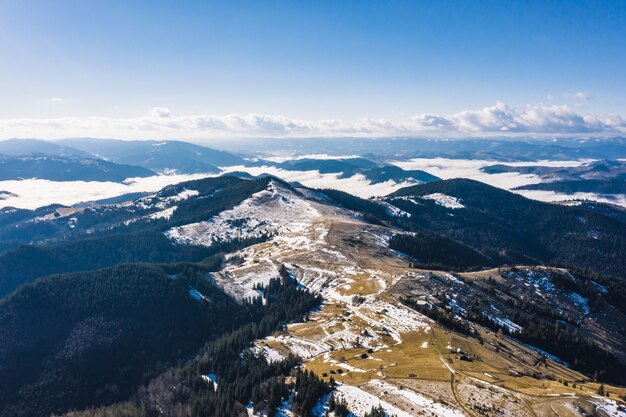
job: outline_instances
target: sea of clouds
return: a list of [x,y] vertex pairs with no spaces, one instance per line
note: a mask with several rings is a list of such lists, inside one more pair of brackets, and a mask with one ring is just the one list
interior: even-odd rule
[[[463,178],[473,179],[493,186],[511,191],[532,199],[547,202],[556,202],[574,200],[589,200],[620,205],[626,207],[626,195],[605,195],[593,193],[585,193],[565,194],[552,191],[536,190],[513,190],[517,187],[543,182],[539,176],[531,174],[522,174],[514,172],[491,174],[483,172],[481,168],[502,162],[497,161],[436,158],[416,158],[409,161],[399,161],[393,163],[404,169],[420,169],[444,179]],[[587,160],[553,161],[548,160],[531,162],[506,162],[506,165],[515,166],[539,166],[562,167],[575,167],[591,161]]]
[[[0,181],[0,191],[5,191],[17,195],[0,200],[0,207],[12,207],[32,209],[51,204],[73,205],[82,202],[98,200],[136,192],[155,192],[168,185],[191,180],[215,176],[215,174],[201,174],[185,175],[174,174],[170,175],[160,175],[144,178],[130,178],[122,183],[77,181],[61,182],[39,179]],[[551,191],[529,190],[512,190],[516,187],[543,182],[538,175],[513,173],[487,174],[480,169],[498,163],[497,161],[436,158],[418,158],[407,161],[392,162],[406,170],[420,169],[444,179],[459,178],[469,178],[518,193],[533,199],[549,202],[583,199],[605,202],[626,206],[626,195],[609,196],[590,193],[564,194]],[[323,174],[316,170],[302,171],[292,171],[270,166],[249,167],[241,166],[222,167],[223,173],[236,172],[246,172],[252,175],[270,174],[291,182],[296,182],[308,187],[337,189],[365,198],[376,196],[384,196],[413,183],[389,181],[373,184],[367,178],[360,174],[347,178],[339,178],[341,174],[335,173]],[[586,162],[582,161],[547,161],[507,163],[509,165],[532,165],[562,167],[578,166]],[[294,158],[341,159],[350,158],[355,156],[305,155]],[[277,163],[290,158],[286,157],[272,158]]]
[[122,183],[90,181],[53,181],[42,179],[28,179],[22,180],[0,181],[0,190],[9,192],[17,196],[0,200],[0,207],[11,207],[32,209],[56,203],[69,206],[75,204],[114,197],[129,193],[144,192],[156,192],[168,185],[174,184],[186,181],[214,176],[216,174],[195,174],[191,175],[159,175],[142,178],[129,178]]

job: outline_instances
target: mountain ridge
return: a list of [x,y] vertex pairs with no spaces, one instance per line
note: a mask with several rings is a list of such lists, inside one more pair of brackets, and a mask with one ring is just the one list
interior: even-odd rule
[[45,179],[53,181],[104,181],[121,182],[129,178],[154,176],[155,172],[139,166],[119,164],[99,159],[62,156],[51,156],[43,154],[30,154],[18,156],[8,156],[0,154],[0,181],[26,179],[32,178]]

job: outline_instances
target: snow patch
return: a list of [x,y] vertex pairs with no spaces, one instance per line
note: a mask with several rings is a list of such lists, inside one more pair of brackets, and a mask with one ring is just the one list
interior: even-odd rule
[[461,411],[448,407],[414,391],[406,388],[401,389],[394,385],[378,380],[373,380],[367,384],[379,391],[385,392],[388,395],[398,398],[403,398],[413,405],[440,417],[464,417],[464,415]]
[[213,373],[208,373],[210,374],[203,375],[201,376],[204,381],[212,385],[215,391],[217,391],[218,385],[217,380],[218,382],[218,378],[217,375]]
[[362,417],[372,409],[372,407],[378,407],[379,405],[390,415],[394,415],[398,417],[412,417],[412,415],[380,399],[380,398],[361,389],[353,386],[343,384],[336,387],[335,396],[336,400],[345,402],[348,409],[357,417]]
[[599,409],[603,411],[608,415],[612,417],[626,417],[626,408],[618,403],[614,400],[598,396],[594,396],[592,401]]
[[146,217],[152,220],[161,219],[169,220],[177,208],[177,206],[173,206],[171,207],[158,212],[152,213]]
[[381,199],[377,201],[384,206],[388,214],[394,217],[403,217],[410,218],[411,214]]
[[461,209],[465,207],[458,198],[450,196],[445,194],[439,193],[434,193],[422,196],[421,197],[422,199],[431,200],[437,204],[446,208],[453,209]]
[[269,336],[265,340],[272,342],[278,342],[287,347],[294,355],[298,356],[304,360],[312,358],[328,351],[328,347],[327,346],[311,342],[297,337],[289,336],[278,336],[280,337]]
[[208,301],[208,299],[194,288],[190,286],[188,292],[191,297],[198,301],[204,301],[202,300]]

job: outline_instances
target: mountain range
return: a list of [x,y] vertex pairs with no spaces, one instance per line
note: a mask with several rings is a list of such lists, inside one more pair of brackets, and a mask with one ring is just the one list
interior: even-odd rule
[[254,152],[262,156],[277,153],[295,156],[318,154],[322,148],[328,155],[359,155],[369,159],[379,158],[385,160],[407,160],[413,158],[443,158],[517,162],[524,161],[595,159],[626,159],[626,137],[596,138],[561,137],[551,138],[518,138],[502,137],[446,139],[397,137],[380,139],[338,138],[283,139],[215,141],[216,146],[226,150],[245,149],[249,152]]
[[56,142],[33,140],[11,140],[0,142],[0,156],[4,150],[7,155],[0,158],[0,180],[31,178],[39,178],[60,181],[82,180],[87,181],[122,181],[127,178],[148,176],[156,173],[205,174],[221,173],[221,167],[241,166],[254,167],[268,166],[290,171],[317,171],[323,174],[328,173],[339,174],[339,178],[348,178],[358,174],[362,175],[373,184],[387,181],[420,183],[434,181],[440,178],[420,170],[404,170],[396,166],[372,161],[362,158],[326,159],[304,158],[277,163],[266,160],[245,159],[239,155],[181,141],[131,141],[92,139],[70,139]]
[[578,166],[568,167],[556,167],[536,165],[532,166],[511,166],[503,164],[498,164],[485,167],[480,170],[490,174],[496,174],[510,172],[515,172],[523,174],[531,174],[539,176],[543,179],[550,182],[561,181],[584,180],[600,180],[609,179],[626,180],[626,162],[618,160],[600,160],[582,164]]
[[62,144],[113,162],[140,166],[157,171],[172,170],[181,173],[214,173],[219,172],[218,167],[225,166],[240,165],[244,162],[243,158],[231,153],[217,150],[181,141],[132,141],[89,139],[70,139],[59,142]]
[[[626,211],[617,206],[586,201],[576,205],[539,202],[471,179],[442,180],[421,171],[396,170],[383,162],[360,158],[331,160],[308,158],[284,162],[246,161],[287,171],[313,170],[339,176],[362,175],[373,182],[404,176],[411,185],[381,197],[365,199],[339,190],[310,188],[269,175],[230,174],[177,183],[153,193],[132,194],[78,206],[51,205],[33,210],[0,208],[0,416],[285,416],[475,416],[549,416],[552,411],[619,416],[621,399],[626,393],[626,310]],[[73,154],[46,158],[85,158]],[[143,150],[166,146],[152,143]]]
[[34,178],[45,179],[56,181],[106,181],[121,182],[128,178],[145,177],[156,175],[153,171],[139,166],[119,164],[99,159],[83,158],[72,156],[65,157],[61,156],[51,156],[43,154],[29,154],[21,156],[12,156],[0,155],[0,180],[14,180]]

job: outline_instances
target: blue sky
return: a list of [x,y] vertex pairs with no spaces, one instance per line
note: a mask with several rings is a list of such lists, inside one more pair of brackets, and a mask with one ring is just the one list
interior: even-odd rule
[[[458,128],[468,121],[450,118],[465,111],[480,111],[487,107],[512,112],[515,121],[506,130],[525,123],[526,106],[567,106],[568,115],[603,117],[598,123],[626,127],[621,116],[626,116],[626,1],[580,2],[362,1],[253,1],[248,2],[142,1],[66,1],[0,0],[0,120],[73,118],[73,129],[43,135],[62,136],[89,131],[88,118],[120,120],[155,116],[178,117],[186,116],[267,115],[274,118],[253,121],[259,135],[265,122],[271,124],[336,119],[353,122],[366,118],[402,124],[421,114],[449,117],[440,126]],[[26,126],[21,131],[0,122],[0,136],[27,135]],[[606,115],[617,115],[620,120],[607,122]],[[149,113],[157,106],[165,111]],[[32,135],[42,132],[39,124]]]

